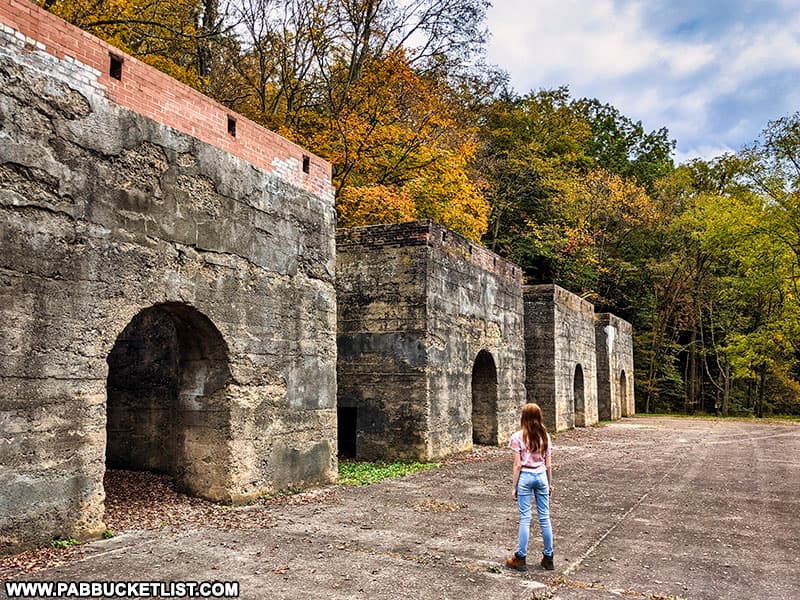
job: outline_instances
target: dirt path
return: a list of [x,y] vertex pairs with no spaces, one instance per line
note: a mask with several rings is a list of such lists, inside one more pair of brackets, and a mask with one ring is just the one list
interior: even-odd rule
[[[335,487],[245,508],[228,509],[175,497],[166,517],[152,504],[169,493],[141,494],[139,509],[148,515],[137,522],[136,511],[116,503],[108,520],[149,529],[127,529],[115,538],[88,545],[65,555],[67,564],[23,576],[35,580],[239,580],[242,598],[349,598],[480,599],[549,597],[569,600],[615,598],[800,598],[800,428],[799,424],[637,417],[609,425],[566,432],[555,436],[555,492],[552,509],[556,543],[556,572],[546,572],[532,566],[526,575],[497,569],[515,548],[516,512],[510,493],[510,461],[507,449],[483,449],[472,459],[450,461],[444,468],[360,488]],[[538,555],[541,541],[535,530],[529,550],[532,559]]]

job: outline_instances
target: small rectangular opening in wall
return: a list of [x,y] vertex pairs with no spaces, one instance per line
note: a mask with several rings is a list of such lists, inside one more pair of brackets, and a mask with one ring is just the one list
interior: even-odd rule
[[111,54],[110,55],[109,76],[117,80],[121,80],[122,74],[123,59],[117,55]]
[[346,407],[338,406],[337,411],[338,447],[340,458],[357,458],[357,407]]
[[236,119],[228,115],[227,120],[227,130],[229,134],[233,137],[236,137]]
[[302,169],[304,173],[309,173],[310,169],[310,157],[306,155],[303,155]]

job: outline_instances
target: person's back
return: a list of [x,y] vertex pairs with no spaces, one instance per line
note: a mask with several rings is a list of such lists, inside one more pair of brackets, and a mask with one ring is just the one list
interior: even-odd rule
[[523,407],[521,419],[521,429],[513,434],[508,445],[514,452],[513,487],[512,494],[518,505],[520,518],[518,537],[518,549],[512,558],[507,559],[506,567],[522,571],[527,570],[526,559],[531,517],[531,497],[535,498],[538,518],[543,536],[543,555],[541,566],[549,570],[554,569],[553,556],[553,540],[549,509],[549,498],[552,492],[552,471],[551,462],[552,446],[550,437],[542,421],[541,409],[538,405],[531,403]]

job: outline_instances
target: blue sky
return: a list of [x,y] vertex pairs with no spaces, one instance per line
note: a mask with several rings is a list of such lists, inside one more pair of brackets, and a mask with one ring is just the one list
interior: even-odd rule
[[517,92],[568,85],[574,97],[594,97],[609,103],[650,130],[666,126],[677,143],[675,158],[678,162],[696,157],[710,158],[727,151],[736,151],[756,138],[768,121],[800,110],[800,0],[493,0],[487,23],[492,36],[488,47],[488,61],[506,69]]

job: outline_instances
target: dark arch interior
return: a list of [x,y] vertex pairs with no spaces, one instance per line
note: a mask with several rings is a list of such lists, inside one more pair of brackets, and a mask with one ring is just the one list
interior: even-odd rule
[[198,495],[211,496],[225,468],[227,434],[229,421],[224,389],[229,377],[227,349],[220,333],[209,319],[191,307],[175,303],[166,303],[147,308],[136,315],[118,337],[108,357],[106,466],[111,468],[160,472],[174,476],[177,486]]
[[622,416],[628,416],[627,397],[627,383],[625,371],[624,370],[620,372],[619,387],[619,392],[620,408]]
[[497,418],[497,373],[495,363],[491,354],[485,350],[481,350],[478,354],[473,365],[471,382],[472,400],[472,421],[473,443],[486,444],[496,444],[498,431]]
[[576,364],[573,382],[574,419],[574,426],[586,426],[585,405],[585,391],[583,370],[581,364]]

